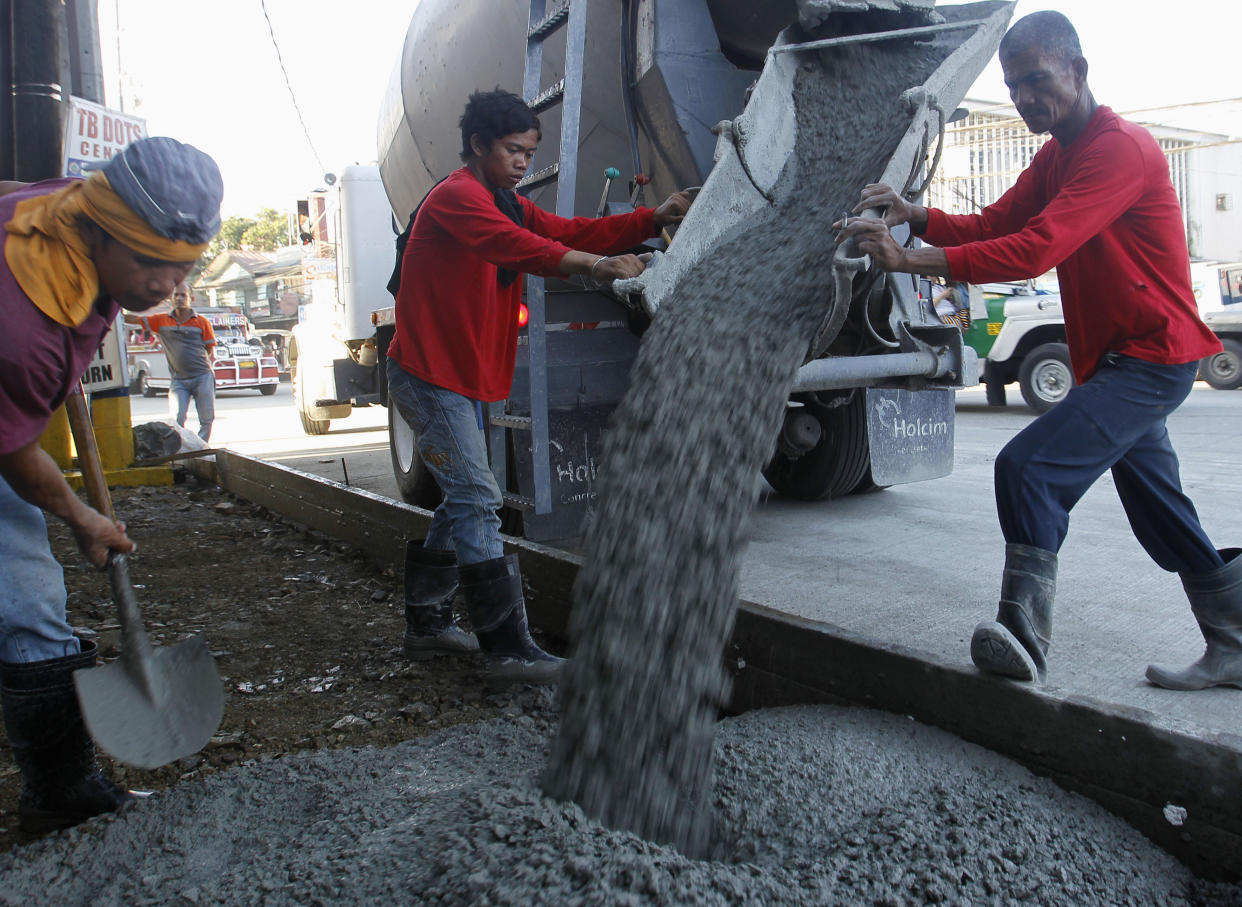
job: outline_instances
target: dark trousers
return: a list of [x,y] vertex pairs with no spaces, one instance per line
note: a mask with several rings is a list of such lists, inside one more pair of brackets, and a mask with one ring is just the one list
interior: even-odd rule
[[995,462],[995,491],[1000,522],[1006,543],[1024,544],[1057,553],[1068,531],[1069,511],[1102,473],[1111,468],[1116,488],[1136,538],[1161,568],[1178,573],[1200,573],[1223,566],[1222,559],[1202,528],[1194,506],[1181,489],[1178,461],[1167,434],[1166,419],[1187,396],[1196,376],[1197,364],[1163,365],[1110,353],[1097,373],[1084,384],[1072,388],[1064,400],[1030,424],[1007,444]]

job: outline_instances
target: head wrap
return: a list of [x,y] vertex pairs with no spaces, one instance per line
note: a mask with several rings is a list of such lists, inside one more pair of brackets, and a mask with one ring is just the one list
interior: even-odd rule
[[100,292],[98,277],[88,244],[81,234],[80,217],[87,217],[135,253],[162,261],[189,262],[199,258],[218,229],[222,181],[213,159],[194,148],[164,137],[136,141],[87,179],[48,194],[18,201],[13,218],[6,225],[5,259],[18,284],[40,310],[59,323],[74,327],[86,319]]

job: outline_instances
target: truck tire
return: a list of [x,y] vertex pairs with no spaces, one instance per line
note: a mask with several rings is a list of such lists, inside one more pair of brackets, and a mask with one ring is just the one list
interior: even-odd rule
[[1200,368],[1203,379],[1213,388],[1221,390],[1233,390],[1242,386],[1242,342],[1229,338],[1222,338],[1223,351],[1203,359]]
[[311,418],[307,412],[303,383],[298,372],[294,374],[294,387],[295,403],[297,407],[302,427],[306,434],[314,436],[327,434],[330,426],[330,420],[319,420]]
[[388,408],[388,429],[390,453],[394,475],[402,499],[407,503],[429,510],[435,510],[442,498],[442,494],[434,478],[416,452],[416,438],[413,430],[399,412],[391,399]]
[[1038,346],[1025,356],[1019,370],[1019,381],[1022,397],[1031,408],[1040,413],[1046,412],[1062,400],[1075,383],[1067,344],[1054,342]]
[[277,384],[269,384],[267,385],[261,385],[259,388],[261,394],[265,396],[269,396],[276,393],[278,386]]
[[841,497],[860,487],[869,476],[870,466],[865,405],[866,395],[859,390],[844,406],[833,408],[808,403],[810,410],[820,423],[822,432],[819,444],[799,457],[790,457],[778,450],[763,470],[763,476],[778,494],[795,499],[810,501]]

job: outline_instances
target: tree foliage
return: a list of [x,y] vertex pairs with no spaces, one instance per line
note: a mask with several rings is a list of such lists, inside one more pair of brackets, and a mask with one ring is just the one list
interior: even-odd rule
[[271,251],[288,244],[287,227],[287,215],[273,208],[264,208],[254,217],[231,216],[225,219],[217,236],[212,240],[206,254],[210,260],[229,248],[256,251]]

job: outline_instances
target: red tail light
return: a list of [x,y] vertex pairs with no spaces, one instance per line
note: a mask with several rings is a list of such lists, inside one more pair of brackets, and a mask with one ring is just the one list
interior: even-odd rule
[[529,320],[529,311],[528,306],[524,303],[519,303],[518,316],[518,325],[520,329],[526,326]]

